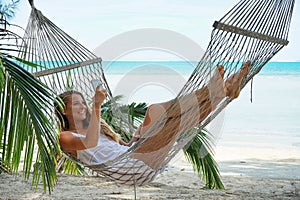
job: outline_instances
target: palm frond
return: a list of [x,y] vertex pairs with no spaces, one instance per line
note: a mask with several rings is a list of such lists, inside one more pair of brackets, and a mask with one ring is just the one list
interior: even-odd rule
[[68,157],[62,156],[58,162],[58,167],[57,169],[59,173],[69,174],[76,175],[87,175],[87,173],[84,168],[84,167],[70,159],[66,158]]
[[[123,96],[119,95],[108,101],[103,104],[101,108],[101,116],[114,130],[116,132],[121,135],[122,138],[126,141],[130,140],[133,133],[130,127],[137,128],[142,122],[144,118],[147,108],[147,104],[145,103],[138,103],[140,104],[134,103],[134,102],[129,105],[124,105],[119,103],[119,102]],[[115,111],[118,110],[118,112]],[[118,115],[115,114],[117,113]]]
[[[5,73],[3,65],[1,58],[0,61],[0,91],[1,93],[4,87],[5,75]],[[1,51],[0,53],[1,55]]]
[[134,128],[136,128],[142,123],[146,113],[147,107],[148,107],[146,103],[136,103],[134,102],[128,105],[124,105],[120,106],[120,111],[128,116],[128,120]]
[[207,130],[203,129],[201,129],[190,143],[186,145],[184,149],[183,148],[184,154],[188,161],[192,164],[194,169],[198,174],[201,179],[205,181],[206,185],[206,188],[213,189],[213,188],[220,189],[224,189],[224,186],[221,179],[217,164],[213,157],[213,151],[212,146],[211,144],[213,140],[210,136],[211,135]]
[[10,3],[6,2],[4,1],[6,0],[2,0],[0,4],[0,13],[1,17],[3,17],[7,19],[10,19],[15,16],[15,10],[17,9],[18,3],[21,1],[19,0],[11,0],[11,2]]
[[53,103],[55,100],[55,95],[44,84],[39,81],[31,74],[19,66],[16,61],[12,61],[1,53],[2,66],[1,64],[1,71],[4,75],[4,82],[2,90],[0,94],[0,108],[1,112],[0,121],[2,131],[0,135],[0,146],[2,150],[1,155],[1,164],[13,172],[18,172],[21,161],[21,157],[24,157],[23,172],[24,179],[28,179],[34,162],[35,148],[37,147],[37,157],[35,161],[34,174],[34,180],[39,180],[38,176],[43,175],[43,181],[44,189],[48,188],[49,193],[56,181],[55,160],[55,153],[60,151],[57,139],[57,133],[55,124],[51,119],[53,107]]

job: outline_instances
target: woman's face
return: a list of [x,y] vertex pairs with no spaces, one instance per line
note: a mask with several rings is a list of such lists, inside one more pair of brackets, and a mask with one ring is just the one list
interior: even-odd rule
[[68,121],[72,120],[75,122],[82,121],[86,119],[88,110],[87,111],[87,106],[85,100],[78,94],[72,94],[69,98],[68,96],[68,100],[66,104],[65,114],[68,120]]

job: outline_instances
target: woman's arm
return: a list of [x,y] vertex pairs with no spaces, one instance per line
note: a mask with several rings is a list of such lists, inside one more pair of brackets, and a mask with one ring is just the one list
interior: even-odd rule
[[67,151],[72,150],[81,150],[94,147],[98,144],[98,140],[100,132],[100,124],[101,106],[107,96],[107,94],[106,90],[100,90],[100,84],[96,89],[95,94],[93,98],[93,104],[91,116],[90,120],[89,125],[86,131],[86,136],[81,138],[75,136],[69,131],[61,132],[59,140],[60,140],[60,144],[63,148],[63,149]]
[[82,141],[84,145],[86,148],[90,148],[93,147],[97,145],[100,132],[100,123],[101,107],[102,103],[103,103],[107,96],[107,93],[105,89],[101,90],[100,91],[101,85],[102,84],[98,85],[95,91],[95,94],[93,98],[93,105],[92,110],[91,117],[88,128],[87,129],[86,138]]
[[84,138],[77,137],[72,134],[72,132],[68,131],[63,131],[65,132],[61,132],[59,138],[59,142],[62,149],[68,152],[79,150],[83,150],[87,148],[84,144],[83,142]]

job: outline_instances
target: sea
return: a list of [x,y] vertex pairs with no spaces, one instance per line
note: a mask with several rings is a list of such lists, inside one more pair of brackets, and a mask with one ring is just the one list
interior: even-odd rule
[[[217,145],[228,145],[255,147],[257,148],[269,146],[271,148],[296,148],[300,151],[300,62],[270,62],[253,78],[252,89],[249,83],[242,91],[239,97],[231,102],[206,128],[214,135]],[[118,95],[122,95],[121,103],[128,104],[132,102],[145,102],[149,104],[166,101],[174,98],[189,78],[194,69],[197,64],[196,62],[174,61],[115,61],[113,62],[103,61],[103,68],[106,75],[107,81],[114,96]]]

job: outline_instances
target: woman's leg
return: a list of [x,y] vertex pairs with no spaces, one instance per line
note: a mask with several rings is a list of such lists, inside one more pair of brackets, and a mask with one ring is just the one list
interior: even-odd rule
[[234,99],[238,97],[240,93],[240,89],[241,83],[244,77],[249,74],[251,66],[251,62],[249,61],[247,61],[247,62],[243,64],[239,72],[234,74],[227,79],[225,83],[226,96],[230,97],[230,98]]
[[[251,63],[246,62],[242,67],[240,71],[227,79],[225,83],[223,79],[224,73],[224,67],[220,65],[218,66],[215,74],[206,86],[195,92],[190,94],[167,102],[150,105],[146,113],[144,121],[140,129],[140,137],[142,138],[145,133],[151,128],[155,128],[147,137],[144,143],[135,150],[136,156],[133,157],[142,160],[154,168],[158,168],[167,155],[172,146],[180,133],[191,129],[201,123],[222,100],[226,96],[231,98],[235,98],[239,95],[241,81],[249,72]],[[156,162],[150,161],[155,160]]]
[[[171,100],[167,102],[155,104],[150,105],[147,110],[144,121],[141,126],[140,131],[141,137],[151,127],[156,123],[158,119],[165,118],[174,120],[177,119],[179,120],[186,115],[190,114],[192,112],[198,116],[196,122],[202,122],[217,105],[225,96],[226,92],[225,86],[223,78],[224,74],[224,67],[218,64],[216,72],[209,82],[206,86],[190,94]],[[165,121],[166,124],[169,121]],[[190,127],[187,128],[190,129]]]

